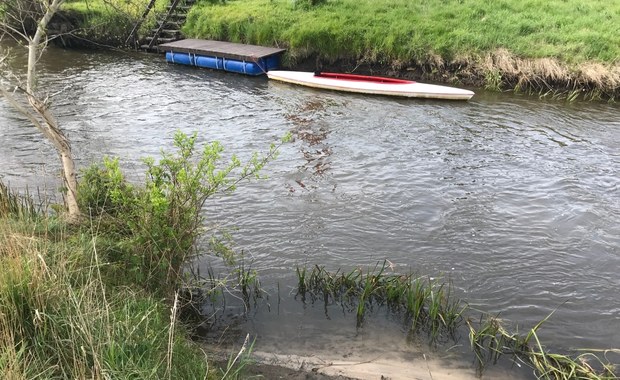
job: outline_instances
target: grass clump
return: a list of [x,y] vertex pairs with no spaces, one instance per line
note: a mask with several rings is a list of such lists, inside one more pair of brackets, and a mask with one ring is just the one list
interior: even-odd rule
[[613,364],[604,361],[593,353],[586,353],[573,357],[549,352],[542,344],[537,334],[540,327],[551,315],[549,315],[525,334],[513,333],[508,332],[497,317],[490,316],[482,317],[477,323],[470,319],[466,321],[469,331],[470,346],[475,353],[477,368],[481,374],[488,362],[496,363],[503,355],[510,355],[533,368],[538,378],[549,380],[568,380],[577,379],[610,380],[618,378]]
[[339,303],[355,312],[358,327],[362,326],[366,315],[375,306],[386,306],[391,310],[397,313],[401,313],[410,325],[410,333],[416,333],[426,330],[432,341],[436,341],[441,335],[453,335],[459,323],[463,309],[459,300],[454,299],[451,295],[451,285],[427,278],[385,273],[386,263],[381,266],[365,274],[361,269],[356,269],[348,273],[340,272],[331,273],[319,266],[315,266],[310,273],[304,268],[297,268],[296,272],[298,277],[298,294],[304,302],[308,296],[313,301],[320,299],[327,305],[335,302]]
[[6,217],[10,215],[14,215],[25,219],[34,217],[38,214],[38,210],[32,198],[28,193],[24,197],[11,191],[4,183],[0,182],[0,217]]

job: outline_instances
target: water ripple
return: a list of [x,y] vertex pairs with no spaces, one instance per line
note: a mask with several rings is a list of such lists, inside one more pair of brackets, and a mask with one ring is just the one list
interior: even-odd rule
[[[236,246],[254,261],[264,284],[282,282],[284,287],[294,286],[291,269],[298,265],[325,264],[329,269],[371,267],[386,258],[395,263],[397,270],[450,275],[463,296],[475,306],[519,323],[534,324],[557,309],[545,332],[549,341],[569,346],[617,346],[620,341],[620,280],[616,272],[620,266],[620,126],[618,105],[588,103],[573,104],[482,92],[467,103],[398,100],[314,91],[253,78],[169,65],[156,56],[95,53],[87,56],[58,51],[64,62],[42,68],[48,85],[60,92],[53,99],[58,118],[70,137],[81,165],[108,155],[119,155],[126,167],[139,173],[140,157],[158,154],[161,147],[169,147],[174,131],[199,132],[201,141],[220,140],[232,152],[245,159],[289,131],[297,134],[294,142],[283,147],[280,157],[265,170],[268,180],[243,185],[235,196],[213,200],[205,210],[210,221],[236,229]],[[55,161],[51,148],[41,144],[39,134],[0,102],[0,158],[3,180],[19,184],[35,183],[42,177],[53,177]]]

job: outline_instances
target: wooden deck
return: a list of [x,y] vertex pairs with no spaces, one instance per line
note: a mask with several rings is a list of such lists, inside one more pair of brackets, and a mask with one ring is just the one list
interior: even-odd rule
[[166,52],[170,51],[174,52],[195,54],[198,55],[220,57],[244,61],[253,61],[270,56],[283,53],[285,49],[274,48],[251,45],[210,40],[190,39],[186,39],[158,45],[159,52]]

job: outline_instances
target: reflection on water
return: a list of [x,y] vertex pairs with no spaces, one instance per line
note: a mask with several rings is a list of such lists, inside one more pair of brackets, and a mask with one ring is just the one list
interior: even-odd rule
[[[220,224],[236,226],[236,243],[259,272],[264,287],[272,294],[281,288],[281,307],[256,312],[242,328],[255,332],[266,346],[294,334],[310,350],[322,335],[343,331],[344,324],[328,320],[291,300],[295,266],[322,264],[330,270],[374,265],[386,258],[397,265],[397,270],[450,276],[460,295],[476,307],[528,328],[556,310],[541,332],[544,342],[558,349],[620,346],[620,276],[620,201],[618,184],[620,156],[620,116],[618,105],[583,103],[569,104],[508,95],[480,93],[466,103],[386,99],[308,90],[266,80],[168,65],[159,56],[112,53],[82,53],[54,50],[45,57],[43,84],[59,94],[54,97],[55,111],[66,129],[81,166],[107,155],[117,155],[131,172],[139,173],[140,158],[170,146],[173,131],[198,132],[203,140],[221,140],[229,152],[246,158],[290,131],[296,141],[283,147],[280,157],[266,169],[267,180],[243,186],[235,196],[213,201],[205,212]],[[0,102],[0,160],[3,180],[18,186],[52,183],[57,166],[53,152],[24,121]]]

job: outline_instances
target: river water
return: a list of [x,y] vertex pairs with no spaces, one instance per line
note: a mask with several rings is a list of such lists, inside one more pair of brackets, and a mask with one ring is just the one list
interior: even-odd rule
[[[141,169],[140,158],[170,147],[174,131],[199,132],[201,141],[220,140],[228,151],[246,159],[255,151],[265,151],[269,144],[290,131],[296,140],[283,146],[279,158],[264,170],[269,179],[242,185],[234,196],[211,201],[205,210],[211,222],[232,229],[237,250],[243,251],[248,265],[257,270],[264,288],[269,293],[268,306],[259,306],[238,329],[258,335],[258,344],[272,345],[273,350],[297,345],[298,350],[343,349],[323,343],[334,336],[396,350],[405,345],[402,332],[390,336],[383,322],[377,322],[375,333],[356,331],[354,317],[336,314],[326,316],[324,309],[293,300],[296,266],[320,264],[331,270],[373,267],[387,258],[398,272],[413,272],[451,279],[458,294],[472,306],[528,329],[556,310],[540,331],[543,341],[553,352],[579,348],[601,349],[620,346],[620,108],[617,104],[573,103],[479,91],[470,102],[446,102],[369,97],[311,90],[254,78],[166,64],[161,56],[103,52],[80,52],[51,49],[42,57],[42,83],[53,95],[54,110],[71,141],[80,167],[106,155],[119,156],[126,170],[137,175]],[[0,101],[0,179],[18,189],[38,187],[54,192],[58,167],[54,153],[37,132]],[[17,70],[25,64],[20,55],[12,63]]]

